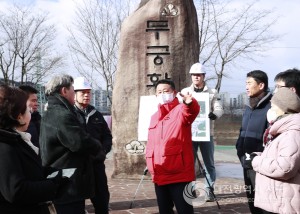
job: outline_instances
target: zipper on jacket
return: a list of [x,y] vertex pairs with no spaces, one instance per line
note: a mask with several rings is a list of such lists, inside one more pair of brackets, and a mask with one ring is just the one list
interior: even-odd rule
[[253,112],[252,108],[251,111],[247,125],[246,130],[245,128],[245,133],[243,145],[243,152],[245,156],[245,148],[246,134],[248,132],[249,122],[251,119]]
[[163,121],[165,120],[162,120],[161,135],[161,139],[163,139]]

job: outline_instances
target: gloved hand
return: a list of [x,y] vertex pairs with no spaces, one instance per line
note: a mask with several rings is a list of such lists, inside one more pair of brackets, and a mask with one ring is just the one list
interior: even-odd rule
[[71,180],[67,177],[62,176],[62,169],[60,169],[59,168],[58,173],[55,177],[49,179],[57,186],[57,188],[56,195],[59,196],[62,191],[62,188],[66,186],[70,181]]
[[252,164],[252,162],[255,156],[257,156],[257,154],[253,153],[250,154],[250,155],[246,153],[246,155],[242,157],[244,158],[243,163],[243,167],[246,169],[253,169]]
[[218,119],[217,118],[217,116],[212,112],[211,111],[208,115],[209,119],[214,120]]
[[95,162],[99,162],[97,163],[105,161],[106,157],[106,155],[105,151],[101,149],[97,154],[98,155],[94,156],[93,161]]

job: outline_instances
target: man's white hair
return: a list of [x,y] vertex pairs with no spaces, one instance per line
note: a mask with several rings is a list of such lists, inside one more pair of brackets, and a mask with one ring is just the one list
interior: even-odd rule
[[57,75],[55,76],[46,83],[45,88],[45,92],[46,96],[53,95],[53,94],[60,93],[60,89],[64,87],[66,87],[68,88],[73,84],[74,80],[72,76],[65,74],[60,74],[62,75]]

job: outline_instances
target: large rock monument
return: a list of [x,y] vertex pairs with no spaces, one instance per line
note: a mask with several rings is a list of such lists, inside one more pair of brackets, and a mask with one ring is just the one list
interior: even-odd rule
[[199,60],[199,36],[197,16],[193,0],[142,0],[138,9],[125,20],[122,25],[120,39],[119,58],[113,91],[112,114],[112,124],[113,144],[114,166],[113,178],[139,178],[145,167],[144,146],[147,142],[138,142],[138,124],[140,96],[155,95],[154,86],[159,79],[171,78],[174,82],[178,91],[187,86],[190,79],[188,72],[191,65]]

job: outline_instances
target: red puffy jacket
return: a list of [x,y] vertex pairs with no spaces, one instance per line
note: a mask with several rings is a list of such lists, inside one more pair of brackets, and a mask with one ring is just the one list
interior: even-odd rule
[[192,104],[188,105],[181,103],[181,105],[176,97],[171,103],[163,105],[159,105],[158,110],[151,118],[151,120],[148,135],[148,140],[146,148],[146,159],[147,167],[152,176],[153,182],[159,185],[163,185],[182,182],[189,182],[195,179],[193,150],[191,136],[191,125],[199,112],[200,108],[197,102],[193,97]]

